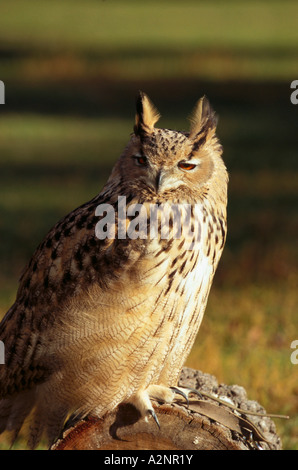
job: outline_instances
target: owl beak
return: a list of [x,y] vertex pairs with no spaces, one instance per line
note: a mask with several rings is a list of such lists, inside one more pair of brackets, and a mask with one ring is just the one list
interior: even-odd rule
[[162,192],[165,188],[167,183],[167,172],[163,170],[158,170],[156,174],[155,173],[154,187],[157,193],[158,193]]
[[156,192],[159,192],[159,189],[161,185],[162,181],[162,170],[158,171],[155,177],[155,186]]

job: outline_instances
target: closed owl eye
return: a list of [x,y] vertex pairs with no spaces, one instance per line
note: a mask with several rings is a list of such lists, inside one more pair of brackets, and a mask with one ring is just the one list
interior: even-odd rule
[[148,162],[147,157],[143,155],[134,155],[133,157],[137,163],[138,165],[142,166],[146,166]]
[[195,164],[183,161],[181,161],[178,163],[178,167],[183,170],[189,171],[194,169],[197,165]]

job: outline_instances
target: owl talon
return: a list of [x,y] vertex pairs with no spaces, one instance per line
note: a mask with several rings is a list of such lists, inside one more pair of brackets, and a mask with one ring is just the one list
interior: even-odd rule
[[176,387],[170,387],[171,390],[175,393],[182,396],[186,401],[187,402],[187,406],[189,406],[189,400],[187,395],[186,394],[185,392],[180,389]]
[[203,396],[198,390],[194,389],[189,389],[188,392],[188,396],[192,393],[198,395],[199,398],[202,399],[203,399]]
[[147,413],[151,415],[155,421],[159,429],[160,429],[160,425],[156,414],[154,410],[155,409],[148,409]]

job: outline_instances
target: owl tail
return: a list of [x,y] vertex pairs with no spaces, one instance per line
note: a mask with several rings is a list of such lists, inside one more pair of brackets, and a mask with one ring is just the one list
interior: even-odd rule
[[18,435],[23,425],[25,420],[30,413],[34,404],[34,391],[26,391],[19,395],[6,398],[0,400],[0,434],[7,430],[11,435],[11,446],[12,446]]
[[36,399],[37,394],[35,389],[21,393],[16,396],[10,397],[0,400],[0,434],[6,431],[10,433],[10,443],[12,447],[22,428],[28,436],[28,440],[27,444],[30,449],[34,449],[37,447],[44,435],[49,446],[57,439],[63,427],[67,414],[67,409],[63,406],[52,405],[42,394],[38,394],[38,402]]

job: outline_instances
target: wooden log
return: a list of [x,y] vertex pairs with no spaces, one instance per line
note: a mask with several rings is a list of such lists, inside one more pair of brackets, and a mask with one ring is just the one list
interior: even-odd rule
[[[264,449],[281,449],[281,441],[277,435],[273,421],[267,417],[253,416],[236,413],[227,406],[205,397],[200,398],[194,395],[190,398],[189,405],[178,395],[174,404],[163,404],[153,403],[156,414],[160,424],[160,429],[153,418],[141,419],[137,410],[131,404],[122,404],[101,418],[89,417],[76,423],[64,431],[60,439],[52,446],[52,450],[241,450]],[[242,387],[219,385],[213,376],[188,368],[184,368],[179,382],[179,386],[195,389],[218,396],[243,409],[260,412],[266,411],[256,402],[247,400],[245,391]]]

